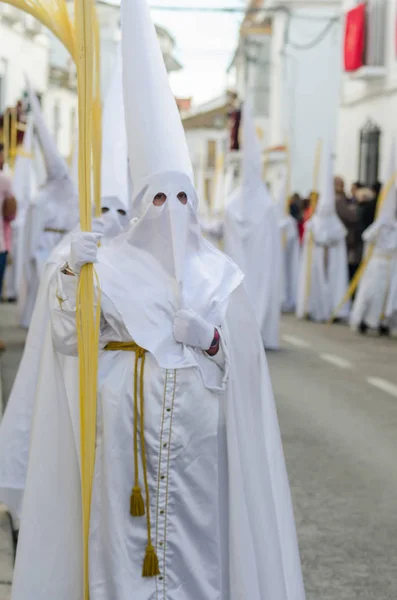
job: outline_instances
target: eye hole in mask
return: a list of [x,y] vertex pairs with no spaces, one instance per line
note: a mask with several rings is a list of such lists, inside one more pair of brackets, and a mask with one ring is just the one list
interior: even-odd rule
[[117,213],[123,216],[127,215],[126,214],[126,211],[123,209],[117,209]]
[[106,214],[105,213],[109,212],[110,209],[108,207],[104,206],[101,210],[102,214]]
[[188,201],[187,195],[186,193],[182,191],[183,192],[178,193],[177,197],[180,202],[184,205],[186,205]]
[[167,196],[163,193],[157,193],[153,199],[153,205],[158,207],[163,205],[166,201],[167,200]]

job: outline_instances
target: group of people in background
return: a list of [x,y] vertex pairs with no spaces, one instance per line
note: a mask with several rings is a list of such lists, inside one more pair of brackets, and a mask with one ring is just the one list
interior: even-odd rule
[[[369,187],[356,180],[351,186],[349,195],[346,191],[343,177],[334,176],[335,203],[337,215],[344,225],[347,231],[346,243],[348,254],[348,260],[349,280],[352,280],[360,264],[363,254],[363,247],[362,234],[373,222],[375,218],[376,207],[382,184],[378,181]],[[289,204],[291,216],[298,222],[299,238],[302,244],[306,223],[313,214],[315,204],[318,198],[318,192],[311,192],[307,197],[303,198],[297,193],[292,194]]]
[[315,321],[348,321],[353,329],[365,335],[370,329],[377,330],[380,335],[389,335],[396,324],[397,296],[397,226],[394,151],[391,150],[388,176],[384,185],[377,181],[369,187],[357,181],[352,184],[349,196],[346,192],[344,179],[332,175],[332,160],[329,161],[330,168],[324,172],[325,178],[319,194],[312,192],[308,198],[303,199],[297,194],[293,194],[289,200],[289,213],[296,220],[301,248],[301,257],[299,271],[296,310],[298,318],[308,318]]

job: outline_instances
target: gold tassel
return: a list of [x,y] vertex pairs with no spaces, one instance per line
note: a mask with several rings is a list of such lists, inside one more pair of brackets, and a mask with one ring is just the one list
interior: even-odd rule
[[158,559],[155,549],[150,542],[147,546],[143,566],[142,577],[154,577],[160,575]]
[[139,486],[134,486],[131,494],[130,501],[130,512],[131,516],[136,517],[141,517],[145,515],[145,507],[141,489]]
[[[146,447],[144,434],[145,428],[145,420],[144,411],[145,407],[144,396],[144,379],[146,351],[133,342],[110,342],[106,345],[105,350],[120,351],[135,351],[134,384],[134,459],[135,479],[130,501],[130,512],[133,517],[140,517],[146,514],[147,524],[147,543],[142,572],[142,577],[155,577],[160,575],[158,556],[152,543],[149,488],[147,466]],[[141,457],[146,500],[146,508],[139,483],[138,466],[138,421],[140,421],[141,453]],[[138,412],[138,397],[140,397],[140,420]],[[139,360],[141,360],[141,367],[139,375]],[[138,391],[138,380],[139,382],[139,394]]]
[[144,516],[145,512],[145,507],[141,489],[139,485],[138,449],[138,381],[137,383],[138,375],[138,364],[140,356],[138,349],[136,349],[135,352],[134,387],[134,469],[135,473],[134,484],[130,500],[130,512],[131,516],[136,517]]

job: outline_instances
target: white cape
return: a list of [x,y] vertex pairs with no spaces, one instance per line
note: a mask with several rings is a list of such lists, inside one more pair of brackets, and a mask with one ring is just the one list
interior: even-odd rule
[[[35,398],[37,394],[38,384],[42,366],[44,343],[50,319],[50,307],[48,301],[48,295],[49,283],[57,268],[57,264],[65,260],[69,252],[70,236],[65,236],[64,240],[58,245],[47,263],[42,279],[34,308],[32,323],[28,333],[23,354],[13,386],[0,427],[0,500],[7,505],[14,519],[20,519],[21,509],[29,457],[29,449]],[[61,357],[62,362],[66,363],[66,357]],[[68,357],[68,361],[73,360]]]
[[[298,318],[308,317],[317,322],[323,322],[329,320],[343,298],[348,286],[348,268],[346,243],[344,238],[327,240],[317,233],[313,227],[313,218],[306,225],[300,269],[298,289],[297,308],[296,313]],[[345,320],[349,314],[350,306],[347,302],[337,312],[334,316]],[[331,243],[323,243],[324,240]]]
[[[226,425],[228,478],[223,514],[229,525],[229,562],[228,567],[230,591],[221,600],[304,600],[304,593],[291,500],[275,406],[261,339],[244,290],[240,287],[232,294],[222,330],[230,358],[229,384],[222,403]],[[48,325],[36,398],[29,464],[12,596],[12,600],[53,600],[55,589],[57,600],[82,600],[80,481],[76,431],[74,425],[78,411],[78,401],[71,402],[65,389],[57,354],[52,347],[51,331]],[[150,600],[145,593],[135,600]],[[112,596],[102,600],[118,600]]]

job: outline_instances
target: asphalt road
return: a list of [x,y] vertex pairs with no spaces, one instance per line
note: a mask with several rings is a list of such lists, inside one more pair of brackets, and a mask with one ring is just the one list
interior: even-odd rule
[[340,325],[319,325],[298,321],[293,317],[285,317],[282,324],[282,350],[267,354],[277,403],[293,497],[308,600],[397,600],[397,340],[380,339],[374,336],[362,338]]

